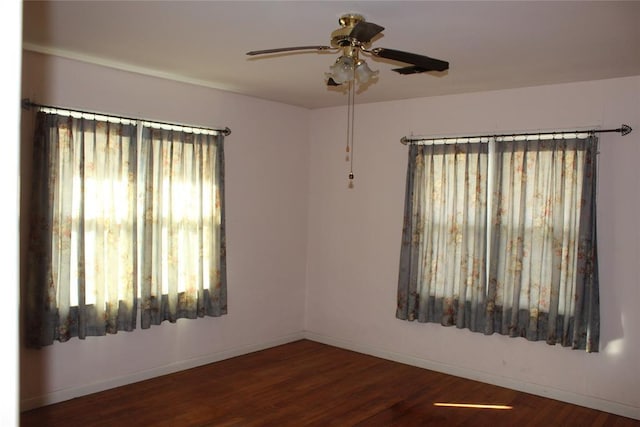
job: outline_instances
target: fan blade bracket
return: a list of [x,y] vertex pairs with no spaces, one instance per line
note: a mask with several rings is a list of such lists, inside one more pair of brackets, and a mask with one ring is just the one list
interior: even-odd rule
[[383,48],[377,48],[367,51],[375,56],[400,62],[411,64],[416,67],[412,72],[409,72],[412,67],[406,67],[405,74],[415,73],[424,71],[416,71],[421,68],[425,71],[445,71],[449,69],[449,64],[448,62],[418,54],[391,49]]

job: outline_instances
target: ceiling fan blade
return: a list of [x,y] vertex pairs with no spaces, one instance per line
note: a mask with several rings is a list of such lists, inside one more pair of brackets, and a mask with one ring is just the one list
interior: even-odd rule
[[[426,71],[446,71],[449,67],[449,63],[445,61],[440,60],[421,55],[392,49],[380,48],[376,48],[369,51],[374,55],[379,57],[406,63],[411,64],[419,68],[423,68]],[[413,67],[405,67],[409,69]]]
[[329,46],[317,45],[312,46],[304,46],[288,47],[271,49],[251,51],[246,53],[246,55],[253,56],[257,55],[287,52],[306,50],[318,50],[318,51],[335,49]]
[[362,43],[366,43],[370,42],[373,37],[383,31],[385,28],[374,23],[363,21],[359,21],[354,27],[350,33],[349,37],[357,40]]
[[330,77],[327,81],[327,85],[330,86],[340,86],[341,84],[342,83],[337,83],[334,79]]
[[413,74],[431,71],[435,71],[433,69],[429,69],[418,66],[407,66],[409,67],[396,68],[391,70],[403,75]]

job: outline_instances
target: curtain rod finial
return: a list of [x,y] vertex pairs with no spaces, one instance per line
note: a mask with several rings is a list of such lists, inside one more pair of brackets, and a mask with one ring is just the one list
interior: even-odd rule
[[21,108],[26,110],[32,107],[33,104],[29,98],[23,98],[21,101]]
[[620,130],[619,130],[622,136],[624,136],[630,133],[631,133],[632,129],[631,127],[625,124],[622,124]]

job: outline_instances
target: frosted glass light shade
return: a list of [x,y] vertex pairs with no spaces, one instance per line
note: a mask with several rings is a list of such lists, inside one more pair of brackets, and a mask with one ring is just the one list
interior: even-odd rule
[[331,73],[328,74],[328,76],[333,78],[336,83],[341,84],[353,80],[353,71],[354,63],[353,59],[347,56],[341,56],[330,68]]
[[364,60],[360,60],[356,65],[355,71],[357,79],[361,84],[365,84],[371,79],[377,76],[379,71],[372,71]]

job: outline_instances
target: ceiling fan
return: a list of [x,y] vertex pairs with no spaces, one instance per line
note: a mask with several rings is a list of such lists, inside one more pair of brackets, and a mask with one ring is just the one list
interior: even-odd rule
[[402,67],[392,69],[396,72],[403,75],[421,73],[431,71],[446,71],[449,67],[449,62],[418,54],[392,49],[378,47],[371,49],[369,47],[373,38],[384,30],[384,27],[371,22],[367,22],[362,15],[350,13],[343,15],[339,18],[340,27],[331,33],[331,46],[322,45],[300,46],[250,51],[246,54],[250,56],[301,51],[338,51],[342,50],[342,54],[331,67],[331,73],[326,73],[328,86],[337,86],[358,79],[360,83],[365,83],[377,74],[369,69],[365,62],[358,56],[362,53],[406,64]]
[[354,116],[355,95],[354,84],[357,80],[361,85],[365,85],[377,76],[378,71],[371,71],[365,61],[359,57],[361,53],[406,64],[406,65],[392,70],[403,75],[421,73],[431,71],[444,71],[449,69],[449,62],[413,53],[398,50],[379,47],[371,49],[370,45],[374,37],[383,31],[384,27],[367,21],[359,14],[350,13],[340,16],[339,21],[340,27],[331,33],[331,46],[321,45],[313,45],[278,48],[246,52],[250,56],[283,53],[299,51],[333,51],[342,53],[330,68],[330,72],[325,74],[328,86],[337,86],[346,85],[348,91],[346,160],[351,163],[349,175],[349,188],[353,188],[354,175],[353,170]]

